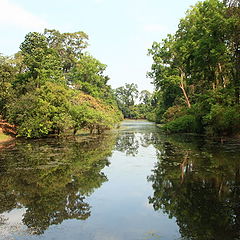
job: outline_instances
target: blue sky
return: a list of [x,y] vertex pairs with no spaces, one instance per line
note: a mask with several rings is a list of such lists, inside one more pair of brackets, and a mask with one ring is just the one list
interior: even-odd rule
[[62,32],[66,32],[85,31],[89,36],[89,44],[88,51],[103,63],[108,65],[106,74],[112,79],[108,82],[115,88],[124,85],[124,83],[136,83],[140,90],[146,89],[151,91],[153,87],[150,83],[151,80],[146,78],[146,72],[151,68],[151,58],[147,56],[147,49],[151,47],[153,41],[160,41],[169,33],[175,33],[180,18],[184,17],[186,11],[191,5],[195,5],[197,0],[119,0],[43,0],[39,1],[27,0],[0,0],[0,30],[1,34],[0,43],[0,52],[4,55],[10,55],[18,51],[18,47],[23,40],[27,32],[34,31],[43,32],[44,28],[56,29]]

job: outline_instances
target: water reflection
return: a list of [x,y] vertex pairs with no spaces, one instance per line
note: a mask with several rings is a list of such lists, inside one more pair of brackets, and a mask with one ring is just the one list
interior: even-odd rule
[[107,177],[100,171],[109,163],[107,159],[110,155],[115,142],[114,136],[107,136],[103,137],[97,137],[83,141],[77,138],[76,139],[60,140],[53,139],[33,141],[20,141],[16,142],[15,146],[1,150],[0,161],[0,215],[0,224],[6,224],[7,220],[4,213],[16,208],[26,208],[22,221],[34,234],[42,234],[51,224],[59,224],[66,219],[77,219],[86,220],[91,214],[91,208],[86,199],[95,189],[100,187],[103,182],[107,181]]
[[[16,213],[19,208],[23,217],[22,221],[31,233],[45,235],[29,237],[33,239],[89,239],[122,239],[126,240],[139,239],[159,239],[174,240],[179,238],[191,240],[240,240],[240,149],[238,143],[227,143],[223,145],[199,138],[187,136],[165,136],[152,124],[145,122],[133,122],[127,121],[116,135],[112,133],[105,136],[87,139],[78,138],[63,140],[49,139],[34,141],[18,141],[13,145],[1,150],[0,157],[0,231],[2,225],[7,231],[9,211]],[[52,225],[62,223],[59,231],[55,228],[45,231]],[[67,219],[76,219],[88,221],[68,221],[61,223]],[[9,234],[17,239],[24,239],[15,234]],[[109,168],[102,169],[109,164],[109,159],[111,163]],[[173,219],[169,221],[168,216]]]
[[137,156],[139,148],[142,147],[146,148],[157,141],[158,139],[158,131],[154,125],[148,122],[144,121],[129,121],[122,125],[126,128],[120,132],[122,133],[118,135],[116,142],[115,149],[118,151],[126,153],[127,156]]
[[128,134],[121,135],[117,138],[115,149],[122,152],[126,153],[126,155],[135,156],[138,154],[138,150],[140,145],[139,140],[137,138],[135,133],[126,133]]
[[215,143],[207,142],[202,139],[198,139],[190,137],[186,137],[183,139],[179,139],[175,137],[162,138],[159,144],[155,145],[158,151],[158,156],[159,160],[154,169],[152,175],[148,177],[148,181],[152,182],[153,194],[149,199],[155,210],[162,210],[169,215],[170,218],[175,217],[181,234],[183,239],[206,240],[232,240],[240,239],[240,150],[238,144],[230,143],[223,145]]

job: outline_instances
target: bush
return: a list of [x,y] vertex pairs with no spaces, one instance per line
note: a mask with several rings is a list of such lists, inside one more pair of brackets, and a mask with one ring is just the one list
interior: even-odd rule
[[186,115],[179,117],[172,121],[167,123],[163,126],[163,128],[166,132],[173,133],[188,133],[197,132],[198,126],[195,116],[191,115]]
[[240,107],[238,106],[224,106],[217,104],[214,105],[213,104],[210,111],[203,119],[206,126],[206,133],[209,135],[216,135],[220,136],[236,134],[240,132]]
[[154,110],[146,114],[146,116],[147,120],[152,122],[156,122],[156,113]]
[[172,121],[178,118],[179,117],[183,116],[185,112],[185,108],[181,106],[177,105],[175,106],[169,107],[165,113],[163,114],[162,118],[162,122],[165,123]]
[[63,87],[53,83],[49,83],[44,86],[35,90],[33,93],[28,93],[20,97],[15,99],[12,103],[8,105],[7,120],[11,123],[17,125],[18,136],[21,136],[29,138],[37,138],[44,137],[52,133],[59,133],[63,132],[72,126],[72,122],[71,117],[69,113],[69,100],[71,91]]
[[83,128],[86,128],[90,130],[90,133],[96,132],[101,134],[105,130],[110,129],[116,126],[123,118],[120,111],[114,107],[106,104],[102,101],[82,92],[79,92],[72,101],[72,105],[70,111],[71,116],[74,122],[74,133]]

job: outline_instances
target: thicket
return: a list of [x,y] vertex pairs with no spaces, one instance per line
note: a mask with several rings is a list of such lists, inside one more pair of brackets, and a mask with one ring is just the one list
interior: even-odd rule
[[157,104],[152,113],[155,117],[156,122],[165,124],[164,129],[169,132],[191,132],[204,133],[210,135],[232,135],[240,133],[240,108],[239,104],[240,92],[240,0],[230,1],[206,0],[197,4],[187,11],[185,18],[181,19],[178,29],[174,35],[170,35],[160,43],[154,42],[149,52],[153,59],[153,63],[148,76],[153,79]]
[[60,33],[59,31],[46,29],[43,33],[31,32],[27,34],[24,41],[20,46],[20,51],[12,57],[8,57],[0,56],[0,116],[12,124],[16,125],[18,136],[22,136],[30,138],[35,138],[47,136],[50,134],[59,134],[71,130],[75,133],[80,129],[85,128],[89,129],[91,133],[95,132],[100,133],[107,129],[114,127],[123,117],[118,109],[111,87],[107,83],[109,79],[104,73],[106,66],[86,52],[88,36],[84,32],[66,33]]

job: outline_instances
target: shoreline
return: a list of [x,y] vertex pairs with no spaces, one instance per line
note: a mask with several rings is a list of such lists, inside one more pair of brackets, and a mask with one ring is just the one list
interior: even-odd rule
[[175,135],[179,136],[181,135],[197,137],[201,137],[207,140],[210,140],[219,142],[223,143],[227,142],[232,141],[240,142],[240,135],[239,133],[227,136],[212,136],[205,134],[198,133],[194,133],[188,132],[190,133],[181,132],[175,133],[177,132],[165,132],[162,128],[162,126],[165,124],[156,124],[156,127],[161,130],[163,134],[167,135],[171,136],[170,135],[174,136]]

